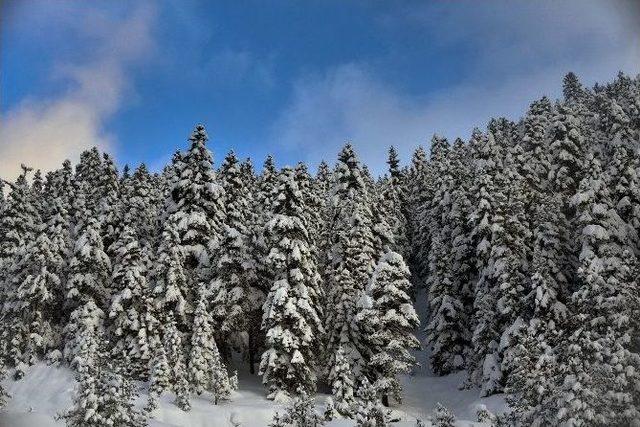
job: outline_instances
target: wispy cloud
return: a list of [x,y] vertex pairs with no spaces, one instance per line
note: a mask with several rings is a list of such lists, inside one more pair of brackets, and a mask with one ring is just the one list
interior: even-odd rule
[[562,76],[569,70],[576,71],[587,84],[611,79],[619,69],[632,73],[640,72],[640,37],[639,8],[632,2],[549,2],[438,3],[427,7],[412,8],[384,18],[383,25],[418,25],[424,27],[425,37],[444,51],[462,41],[473,47],[473,56],[459,64],[466,70],[464,79],[454,86],[419,95],[408,94],[396,89],[391,82],[382,81],[367,64],[342,64],[322,74],[305,75],[295,84],[292,97],[273,127],[272,139],[290,150],[302,153],[308,160],[333,159],[342,144],[349,139],[354,143],[362,158],[379,173],[384,171],[385,153],[389,145],[396,145],[406,160],[417,145],[427,143],[434,132],[450,137],[467,137],[474,126],[484,126],[489,118],[503,115],[514,119],[523,114],[531,101],[543,95],[559,96]]
[[[127,74],[128,67],[145,57],[153,48],[151,29],[155,14],[153,9],[145,4],[134,10],[123,19],[96,9],[88,8],[77,10],[69,2],[57,2],[56,7],[48,17],[61,29],[71,30],[79,37],[87,38],[92,44],[92,54],[87,60],[70,64],[56,64],[50,75],[55,81],[69,83],[69,90],[52,99],[28,98],[0,117],[0,175],[5,178],[13,178],[18,174],[20,162],[45,170],[56,168],[67,158],[76,159],[82,151],[94,145],[106,150],[113,147],[114,138],[105,131],[105,122],[125,104],[125,94],[130,95],[131,81]],[[59,9],[78,12],[67,15],[59,13]]]

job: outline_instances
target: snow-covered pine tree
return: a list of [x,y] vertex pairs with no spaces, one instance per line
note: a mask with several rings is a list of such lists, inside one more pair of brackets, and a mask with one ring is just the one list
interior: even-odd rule
[[187,301],[193,306],[196,296],[196,286],[201,280],[210,278],[211,255],[217,253],[225,217],[225,203],[224,190],[217,181],[211,153],[205,145],[208,139],[204,126],[197,124],[190,138],[191,146],[187,152],[174,158],[173,171],[175,175],[170,192],[172,206],[167,206],[176,218],[174,224],[180,238],[180,243],[184,250],[185,258],[185,274],[189,285],[185,288]]
[[631,144],[620,142],[614,146],[613,155],[607,168],[611,198],[615,208],[623,221],[622,228],[619,232],[634,253],[639,253],[640,247],[640,150],[632,151]]
[[616,234],[620,219],[614,209],[599,159],[593,154],[588,155],[588,174],[581,182],[577,193],[572,199],[572,204],[576,207],[581,248],[578,273],[580,287],[571,297],[570,308],[574,315],[568,329],[570,334],[557,351],[558,361],[554,387],[549,398],[556,405],[554,415],[560,422],[575,424],[614,425],[632,425],[640,423],[640,414],[638,410],[637,377],[639,356],[636,349],[631,347],[630,339],[632,328],[629,320],[638,315],[638,305],[635,258]]
[[465,346],[465,366],[469,355],[472,331],[470,320],[473,316],[473,305],[475,281],[477,277],[477,271],[475,263],[475,253],[471,239],[472,225],[469,221],[474,200],[474,196],[471,192],[472,182],[472,159],[470,146],[466,144],[460,139],[456,139],[453,146],[451,156],[451,166],[453,170],[453,187],[450,192],[451,196],[449,215],[446,220],[449,224],[450,234],[450,252],[452,259],[451,272],[453,283],[453,289],[458,289],[460,294],[459,298],[464,308],[464,313],[467,319],[465,325],[461,330],[461,334],[464,338]]
[[167,312],[164,327],[164,340],[163,344],[166,352],[167,359],[171,368],[170,382],[172,389],[176,396],[175,404],[184,411],[189,411],[191,407],[189,399],[189,391],[188,374],[184,360],[184,348],[180,331],[179,332],[172,312]]
[[330,233],[331,215],[331,206],[329,202],[329,197],[331,189],[332,175],[328,165],[325,161],[321,161],[318,167],[317,172],[312,184],[312,190],[320,203],[320,214],[322,226],[318,229],[319,233],[316,242],[318,258],[318,268],[323,280],[326,294],[326,284],[328,280],[327,275],[330,272],[328,267],[329,263],[328,258],[329,246],[331,239]]
[[148,284],[145,275],[145,267],[142,251],[132,224],[133,218],[129,215],[125,215],[124,222],[121,226],[121,234],[113,245],[115,259],[113,267],[112,282],[113,294],[110,305],[109,316],[113,339],[111,346],[112,355],[121,362],[129,374],[136,378],[145,377],[151,354],[147,324],[147,304],[150,297]]
[[405,183],[407,198],[407,224],[406,224],[409,248],[408,263],[413,273],[413,281],[416,286],[422,286],[421,283],[422,278],[421,273],[422,260],[420,258],[420,250],[424,244],[417,232],[420,228],[420,211],[429,197],[428,190],[430,178],[430,174],[426,151],[420,145],[413,154]]
[[251,160],[247,158],[240,166],[241,177],[248,202],[246,207],[245,218],[245,225],[247,232],[246,241],[247,247],[246,252],[247,256],[243,263],[247,291],[250,298],[247,307],[245,324],[247,333],[245,348],[250,373],[254,375],[256,360],[259,356],[261,347],[264,341],[264,335],[261,329],[262,309],[266,294],[266,290],[263,286],[263,273],[267,272],[262,268],[264,259],[264,242],[262,238],[262,208],[259,201],[260,193],[258,178],[255,173]]
[[446,250],[447,242],[442,242],[439,235],[431,239],[434,248],[440,247],[445,249],[436,256],[432,269],[432,274],[437,276],[437,280],[433,280],[429,289],[430,318],[426,328],[427,334],[427,345],[431,346],[430,362],[434,372],[441,375],[446,374],[462,369],[464,365],[464,360],[468,339],[467,329],[468,325],[467,313],[451,271],[451,267],[454,263],[451,252]]
[[27,344],[24,340],[28,339],[28,326],[23,323],[23,305],[28,302],[23,300],[18,291],[23,281],[34,270],[24,260],[28,252],[27,245],[31,245],[38,235],[38,229],[41,219],[27,181],[27,175],[32,170],[22,164],[22,172],[18,177],[15,183],[8,183],[11,189],[3,212],[0,218],[0,230],[2,234],[0,238],[0,299],[3,303],[0,307],[0,355],[14,366],[18,365],[23,361],[22,352]]
[[171,215],[164,223],[153,271],[152,272],[152,290],[155,309],[161,313],[169,313],[183,325],[187,322],[186,316],[188,309],[187,297],[189,284],[185,271],[185,257],[176,223],[178,219],[175,215]]
[[485,135],[476,128],[471,137],[470,145],[474,153],[474,184],[470,192],[476,195],[475,203],[469,220],[472,225],[471,240],[476,253],[476,264],[478,276],[474,292],[474,310],[472,344],[473,350],[470,354],[468,365],[470,383],[478,386],[482,384],[485,359],[498,345],[497,329],[495,311],[496,300],[495,289],[490,279],[494,269],[489,263],[492,250],[492,229],[495,219],[498,195],[504,199],[503,188],[498,187],[495,182],[495,178],[498,172],[502,167],[502,153],[491,133]]
[[265,225],[272,215],[274,191],[278,179],[278,175],[273,158],[270,154],[264,161],[263,169],[255,184],[255,195],[252,199],[249,227],[249,253],[250,257],[247,261],[246,270],[251,292],[251,308],[248,314],[248,352],[249,370],[251,374],[255,374],[255,365],[264,345],[265,339],[264,332],[262,328],[263,306],[273,280],[272,272],[266,261],[269,249],[264,236]]
[[587,94],[586,90],[583,86],[579,80],[578,76],[574,72],[569,72],[564,76],[563,81],[563,95],[566,102],[571,103],[578,103],[583,102]]
[[80,372],[87,365],[95,365],[98,352],[101,344],[101,340],[104,335],[104,313],[96,304],[93,298],[89,297],[71,313],[71,317],[64,330],[65,338],[64,355],[72,367],[76,368]]
[[67,310],[73,310],[84,302],[91,297],[100,308],[107,307],[108,293],[111,271],[111,264],[109,258],[104,250],[100,233],[100,225],[95,216],[89,211],[85,202],[86,189],[80,181],[76,194],[75,206],[76,218],[76,227],[74,233],[75,237],[73,255],[69,265],[69,278],[66,284],[66,294]]
[[41,218],[44,216],[45,199],[44,188],[44,182],[41,170],[37,169],[34,173],[33,177],[31,181],[30,192],[32,202],[36,211]]
[[263,382],[268,385],[269,397],[276,398],[283,394],[288,395],[314,392],[316,379],[314,362],[323,329],[320,319],[321,309],[318,303],[321,297],[320,279],[313,255],[310,249],[310,238],[306,228],[305,207],[303,196],[295,179],[295,172],[289,168],[284,168],[280,175],[274,200],[273,215],[266,225],[264,234],[270,251],[266,261],[273,272],[274,280],[264,306],[263,328],[266,332],[266,350],[262,357],[260,372],[263,377]]
[[333,269],[334,275],[332,279],[329,312],[327,317],[328,333],[329,372],[328,379],[331,384],[335,381],[339,380],[336,375],[336,356],[337,348],[341,346],[354,374],[358,375],[365,370],[373,349],[368,340],[363,339],[364,332],[356,319],[358,314],[357,302],[364,293],[375,266],[374,236],[372,232],[371,213],[365,200],[354,199],[350,218],[345,218],[344,223],[340,225],[340,232],[342,236],[340,261]]
[[201,292],[194,314],[194,322],[191,339],[191,350],[188,367],[188,374],[190,385],[197,394],[202,394],[206,389],[214,395],[214,404],[221,400],[228,400],[234,388],[235,380],[229,378],[226,366],[222,362],[211,326],[209,313],[206,308],[206,296]]
[[531,289],[525,304],[531,312],[525,335],[511,355],[512,359],[504,362],[513,367],[511,375],[507,379],[507,392],[516,394],[511,404],[522,422],[533,425],[542,425],[555,422],[549,413],[548,398],[552,385],[549,381],[553,374],[555,367],[554,352],[559,344],[565,337],[564,333],[569,315],[565,302],[568,284],[563,269],[563,256],[566,251],[563,233],[567,233],[567,224],[561,223],[564,217],[560,211],[562,204],[558,195],[549,195],[539,200],[540,204],[535,207],[534,216],[538,225],[534,231],[534,246],[531,273]]
[[281,415],[277,413],[274,415],[274,419],[270,426],[297,427],[320,427],[325,425],[325,418],[321,415],[317,413],[314,407],[314,402],[313,398],[303,393],[292,400],[289,406],[285,408],[285,412]]
[[226,207],[227,217],[222,229],[219,251],[216,257],[217,261],[210,286],[211,290],[211,314],[214,320],[214,327],[218,341],[223,347],[229,347],[233,345],[233,338],[237,343],[240,334],[247,329],[248,313],[252,307],[252,292],[248,285],[246,268],[249,258],[249,234],[246,217],[251,201],[241,173],[240,164],[234,153],[230,152],[223,162],[219,172],[219,177],[227,200]]
[[557,192],[567,195],[571,197],[576,191],[581,178],[584,167],[585,146],[583,137],[580,132],[581,124],[579,117],[574,109],[569,105],[558,105],[556,113],[552,119],[551,142],[550,149],[552,166],[549,175],[552,184],[552,188]]
[[456,423],[456,419],[454,415],[444,406],[440,403],[437,403],[432,419],[432,423],[434,427],[454,427]]
[[124,220],[127,214],[130,218],[129,223],[134,229],[136,238],[140,246],[146,270],[149,270],[152,266],[151,260],[153,253],[153,249],[156,245],[159,237],[158,228],[158,209],[161,201],[161,197],[154,181],[154,177],[149,172],[144,163],[134,170],[134,174],[121,185],[121,206],[120,219]]
[[363,377],[358,388],[358,399],[355,406],[355,421],[357,427],[386,427],[390,424],[388,411],[380,402],[376,388],[370,383],[366,377]]
[[366,360],[370,355],[370,349],[365,346],[356,318],[357,314],[356,303],[364,292],[375,265],[375,240],[373,232],[372,213],[369,207],[368,192],[358,159],[351,145],[347,144],[340,153],[336,167],[330,201],[331,209],[329,263],[327,289],[329,289],[326,320],[327,344],[327,362],[328,382],[333,385],[337,380],[337,350],[341,347],[354,375],[359,375],[366,364]]
[[98,389],[98,354],[100,346],[101,332],[94,328],[94,313],[98,310],[94,303],[91,307],[92,300],[85,307],[87,316],[83,318],[84,328],[78,331],[82,334],[79,338],[79,345],[76,355],[77,374],[76,378],[77,384],[75,388],[72,400],[72,407],[57,416],[60,419],[64,419],[67,426],[73,427],[96,426],[102,426],[102,417],[100,411]]
[[308,230],[310,242],[310,246],[317,260],[318,259],[317,248],[320,238],[321,231],[324,228],[322,212],[323,204],[322,198],[314,191],[314,184],[306,166],[303,162],[299,162],[294,169],[295,179],[298,184],[299,190],[302,195],[304,210],[303,214]]
[[[530,250],[528,244],[531,240],[528,219],[525,211],[526,195],[526,186],[518,170],[520,157],[519,146],[515,145],[510,148],[505,158],[504,169],[495,179],[498,186],[506,189],[507,197],[504,206],[499,202],[497,207],[498,215],[505,219],[500,231],[500,222],[494,223],[492,242],[494,246],[490,261],[493,265],[495,282],[499,296],[496,307],[499,315],[500,342],[498,348],[498,355],[501,365],[499,369],[502,375],[495,390],[499,391],[504,385],[505,379],[510,375],[513,368],[512,360],[515,361],[512,355],[524,332],[526,313],[525,299],[528,292],[527,281],[530,276],[529,269]],[[491,389],[485,381],[485,391],[491,394]]]
[[107,254],[113,259],[116,255],[111,252],[111,245],[118,239],[120,218],[118,210],[120,199],[120,180],[116,166],[112,158],[107,153],[103,153],[101,165],[101,172],[99,178],[99,187],[95,189],[95,197],[97,197],[97,219],[101,226],[101,235],[103,239],[103,245]]
[[110,359],[105,358],[100,365],[98,374],[99,382],[97,388],[97,392],[99,396],[99,413],[101,414],[100,425],[107,426],[121,426],[142,427],[147,425],[146,415],[137,410],[134,405],[138,395],[137,387],[128,376],[121,371],[121,369],[114,365]]
[[407,231],[407,218],[409,214],[408,209],[407,196],[405,190],[405,177],[404,172],[400,169],[398,154],[392,145],[388,152],[388,157],[387,162],[388,166],[389,176],[387,180],[383,181],[383,187],[381,191],[383,198],[387,203],[387,211],[391,213],[387,221],[393,231],[394,243],[394,250],[399,253],[404,257],[408,256],[409,247]]
[[153,355],[150,361],[149,372],[149,397],[145,409],[147,413],[152,413],[158,406],[159,399],[164,392],[171,389],[170,379],[171,377],[171,371],[162,341],[156,340],[153,345]]
[[97,215],[101,196],[103,167],[100,153],[96,147],[89,149],[80,154],[80,160],[75,169],[75,174],[73,180],[75,185],[78,190],[82,190],[84,194],[85,209],[92,215]]
[[137,389],[128,377],[122,375],[107,355],[104,348],[105,344],[101,332],[96,332],[84,338],[84,345],[78,354],[77,375],[78,384],[74,394],[72,407],[64,413],[58,415],[58,419],[64,419],[67,425],[73,427],[96,426],[124,426],[141,427],[147,425],[145,417],[134,407],[134,402],[137,397]]
[[[451,178],[451,172],[449,162],[449,142],[444,138],[434,135],[431,141],[430,161],[426,170],[423,185],[417,189],[421,203],[417,208],[417,218],[416,228],[412,231],[416,235],[414,252],[418,276],[427,282],[437,280],[438,276],[430,273],[436,251],[431,252],[433,233],[441,233],[442,213],[448,211],[448,204],[450,200],[448,194],[448,182]],[[427,287],[431,287],[432,283],[427,283]]]
[[350,366],[349,361],[343,351],[342,347],[339,347],[336,353],[335,360],[335,366],[333,376],[334,380],[332,383],[332,394],[336,410],[343,416],[350,417],[355,403],[355,376]]
[[[469,274],[471,251],[467,235],[462,235],[463,231],[470,231],[466,223],[466,219],[461,218],[463,208],[468,213],[470,209],[469,202],[465,197],[462,179],[456,180],[456,173],[462,174],[464,167],[464,151],[459,141],[454,150],[449,148],[446,140],[434,137],[432,149],[433,199],[425,206],[426,224],[430,247],[428,251],[429,266],[428,289],[428,301],[430,309],[430,319],[427,325],[427,341],[431,347],[431,363],[433,371],[439,374],[447,374],[463,368],[469,337],[467,312],[471,311],[465,305],[470,305],[471,291],[468,281],[474,280]],[[456,192],[455,207],[452,194]]]
[[0,409],[1,409],[6,405],[7,401],[11,396],[8,394],[2,385],[2,381],[4,381],[6,376],[6,369],[4,363],[4,361],[0,359]]
[[372,277],[370,287],[373,309],[372,317],[377,319],[378,325],[371,338],[374,348],[369,364],[370,368],[375,372],[375,387],[383,395],[383,399],[387,404],[387,394],[393,396],[397,401],[401,401],[401,388],[398,378],[398,374],[407,374],[415,363],[415,359],[409,351],[420,349],[420,344],[412,333],[419,325],[419,320],[411,302],[409,295],[411,284],[409,280],[410,273],[401,255],[392,251],[388,251],[382,257],[378,263]]
[[35,240],[28,243],[24,257],[17,261],[18,269],[16,293],[15,320],[21,324],[12,338],[12,347],[21,361],[30,365],[36,362],[37,358],[41,358],[51,349],[55,348],[58,343],[57,314],[54,309],[60,307],[53,302],[59,298],[55,295],[61,291],[62,271],[65,261],[60,253],[49,238],[45,224],[40,223],[38,227],[39,231]]

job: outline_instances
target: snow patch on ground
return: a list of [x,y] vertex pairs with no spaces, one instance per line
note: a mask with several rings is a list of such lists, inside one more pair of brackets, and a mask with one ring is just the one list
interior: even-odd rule
[[[208,395],[192,396],[192,410],[185,413],[173,404],[174,395],[164,395],[149,424],[154,427],[223,427],[227,426],[266,427],[270,422],[275,411],[282,411],[282,406],[266,399],[260,378],[244,372],[239,375],[240,390],[234,395],[233,400],[215,406]],[[16,381],[7,378],[3,383],[12,397],[0,414],[0,427],[59,427],[65,424],[61,421],[55,421],[55,414],[63,411],[71,405],[71,398],[75,383],[72,371],[64,367],[55,368],[41,363],[30,368],[23,379]],[[434,377],[425,369],[403,379],[406,401],[394,408],[403,421],[393,424],[399,427],[414,427],[416,417],[427,421],[438,401],[446,406],[461,420],[474,420],[476,406],[482,402],[493,412],[499,412],[506,408],[502,396],[478,399],[478,390],[457,390],[458,386],[464,379],[463,373],[442,377]],[[331,427],[353,426],[353,420],[336,420],[327,425]],[[323,408],[328,395],[320,394],[315,399],[320,412]],[[141,407],[146,403],[147,395],[143,392],[137,404]],[[458,426],[481,425],[467,421],[459,421]]]

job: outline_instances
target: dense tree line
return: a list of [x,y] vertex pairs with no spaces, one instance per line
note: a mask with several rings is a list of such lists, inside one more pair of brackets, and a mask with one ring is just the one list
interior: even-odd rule
[[[304,164],[277,169],[271,156],[257,175],[250,160],[241,161],[231,151],[216,169],[204,126],[195,126],[187,151],[177,151],[163,171],[153,174],[143,165],[119,174],[111,157],[94,149],[84,152],[75,168],[69,161],[44,176],[26,167],[15,182],[6,182],[0,200],[0,355],[18,380],[37,359],[73,367],[79,375],[74,407],[60,416],[71,425],[141,425],[146,421],[131,404],[137,393],[134,381],[148,381],[150,399],[145,411],[152,413],[162,393],[172,391],[180,408],[188,411],[190,394],[212,393],[214,403],[231,398],[238,381],[228,368],[236,354],[263,378],[268,397],[299,396],[298,412],[319,387],[334,393],[328,412],[356,419],[361,426],[387,422],[387,414],[380,404],[403,398],[398,376],[413,369],[420,346],[414,335],[419,323],[414,304],[427,304],[425,355],[437,375],[468,370],[467,387],[480,387],[483,395],[506,392],[514,409],[510,422],[526,425],[640,425],[640,289],[638,285],[640,242],[640,81],[621,74],[611,83],[586,89],[571,72],[564,78],[564,99],[553,102],[545,97],[534,102],[522,120],[492,119],[485,130],[474,129],[468,142],[433,136],[429,153],[418,147],[409,166],[401,167],[396,150],[389,149],[388,174],[374,178],[348,143],[340,152],[333,168],[323,162],[313,177]],[[453,419],[442,407],[437,419]]]

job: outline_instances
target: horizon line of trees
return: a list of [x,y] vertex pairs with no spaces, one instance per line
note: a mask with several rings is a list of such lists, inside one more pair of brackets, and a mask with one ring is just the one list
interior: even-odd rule
[[[187,152],[178,151],[161,173],[150,173],[144,165],[119,173],[111,157],[94,149],[84,152],[75,168],[69,161],[45,176],[26,167],[0,202],[0,355],[18,380],[36,360],[67,364],[77,371],[79,384],[73,408],[61,415],[70,425],[143,424],[145,418],[133,408],[137,380],[149,382],[148,413],[156,409],[160,395],[171,390],[180,409],[189,410],[189,395],[210,392],[214,403],[231,398],[238,379],[228,368],[235,353],[262,378],[269,398],[312,395],[320,387],[331,391],[336,414],[361,420],[362,395],[367,395],[373,418],[385,412],[370,401],[373,394],[386,406],[403,398],[399,377],[416,366],[415,354],[425,354],[438,376],[467,369],[467,387],[480,387],[482,395],[507,392],[512,409],[507,422],[524,425],[640,425],[640,289],[638,284],[640,245],[640,80],[620,73],[613,82],[585,89],[572,72],[564,78],[563,100],[537,99],[519,122],[492,118],[486,130],[474,129],[469,141],[432,137],[429,156],[420,146],[407,167],[401,167],[395,148],[389,148],[388,173],[376,180],[361,163],[350,143],[344,146],[333,168],[323,161],[313,177],[304,163],[278,170],[269,156],[257,175],[250,160],[240,161],[231,151],[216,170],[203,125],[194,129]],[[426,353],[414,334],[420,324],[414,305],[426,288]]]

